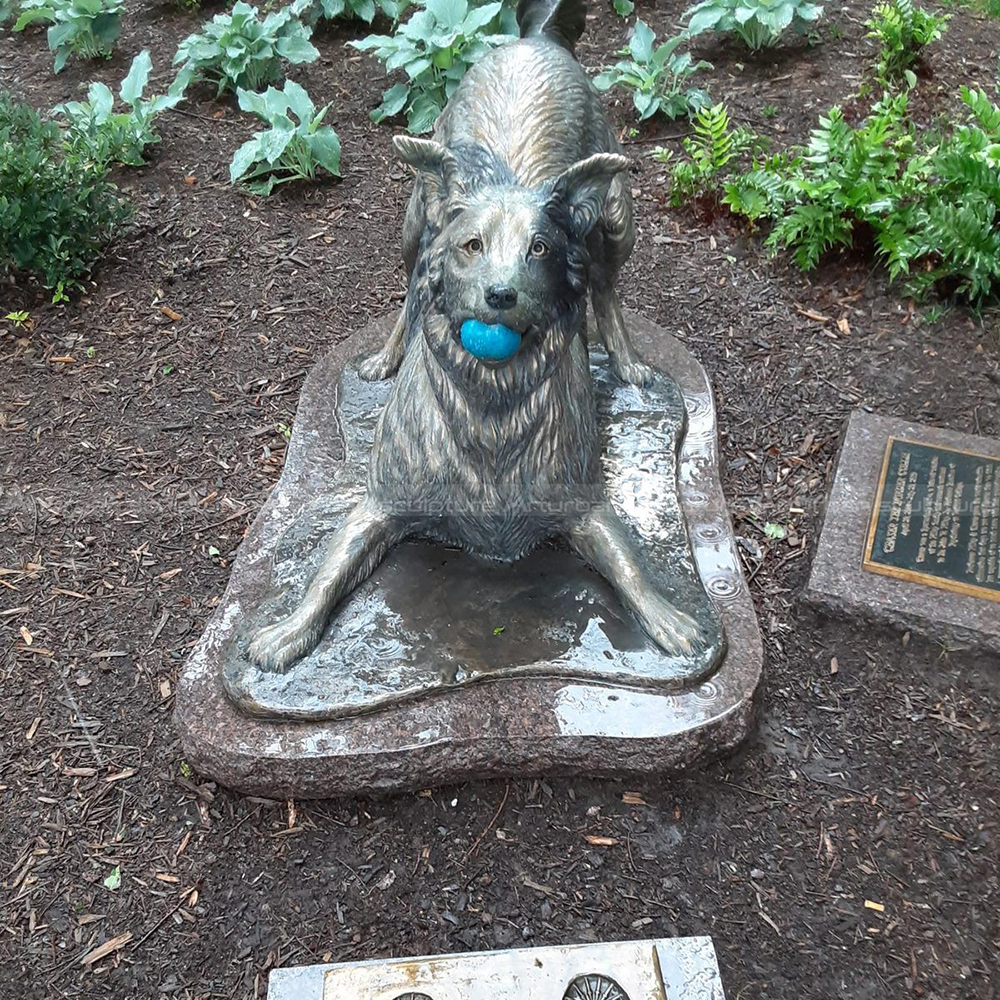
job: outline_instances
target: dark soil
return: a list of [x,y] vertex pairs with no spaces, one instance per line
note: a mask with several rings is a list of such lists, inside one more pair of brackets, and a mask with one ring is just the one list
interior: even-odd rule
[[[712,934],[730,999],[1000,998],[1000,673],[995,661],[859,624],[818,621],[795,603],[809,566],[839,431],[856,406],[984,435],[1000,436],[1000,350],[996,328],[955,307],[933,321],[857,255],[833,259],[808,277],[764,255],[757,238],[723,216],[706,225],[688,211],[667,208],[662,167],[646,155],[657,142],[678,143],[684,123],[654,123],[629,139],[641,235],[621,288],[625,302],[676,332],[707,365],[717,391],[728,498],[741,536],[769,657],[759,733],[741,755],[694,775],[655,782],[487,782],[387,800],[279,804],[237,796],[186,773],[170,716],[178,672],[221,595],[240,538],[278,476],[302,378],[324,349],[397,304],[404,286],[397,244],[409,176],[390,156],[390,130],[367,120],[385,85],[377,66],[342,46],[350,32],[321,30],[322,61],[292,73],[330,113],[344,145],[344,180],[252,200],[228,185],[227,163],[255,122],[205,91],[161,121],[162,140],[149,167],[118,179],[137,207],[134,230],[114,246],[85,298],[54,308],[28,289],[0,285],[0,311],[29,308],[32,328],[0,334],[0,870],[0,998],[262,998],[268,969],[281,965],[618,938]],[[804,140],[819,111],[852,97],[869,56],[863,3],[831,4],[819,40],[751,58],[730,44],[703,53],[716,64],[711,86],[737,119],[786,142]],[[161,83],[177,43],[205,16],[137,2],[110,63],[71,66],[55,78],[42,33],[0,37],[0,83],[41,109],[70,98],[93,76],[118,82],[135,52],[149,46]],[[922,82],[923,121],[950,114],[959,82],[992,84],[1000,26],[959,9]],[[595,69],[624,41],[625,25],[603,6],[592,19],[581,59]],[[673,32],[683,3],[638,7],[660,35]],[[610,97],[623,137],[634,124],[627,98]],[[791,528],[782,542],[763,537],[766,520]],[[84,966],[81,960],[108,941],[109,954]],[[584,835],[607,835],[615,846],[593,847]]]

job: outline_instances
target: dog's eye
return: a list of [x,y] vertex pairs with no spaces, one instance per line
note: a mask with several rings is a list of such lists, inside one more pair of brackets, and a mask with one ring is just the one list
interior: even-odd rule
[[480,255],[483,251],[483,242],[478,238],[473,238],[464,243],[464,250],[471,255]]
[[548,245],[540,239],[533,240],[530,250],[531,257],[539,258],[544,257],[549,251]]

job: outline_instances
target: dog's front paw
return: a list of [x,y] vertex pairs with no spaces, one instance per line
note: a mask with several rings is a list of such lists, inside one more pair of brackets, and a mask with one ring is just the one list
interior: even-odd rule
[[651,385],[655,375],[655,370],[649,365],[636,356],[626,359],[616,356],[612,361],[612,368],[615,374],[622,382],[639,387]]
[[383,349],[364,359],[359,365],[358,370],[361,378],[367,381],[380,381],[388,379],[395,374],[399,367],[400,359]]
[[666,653],[676,656],[697,654],[703,651],[705,646],[705,636],[695,620],[675,607],[663,596],[655,592],[649,592],[634,609],[644,630]]
[[248,647],[248,658],[256,665],[265,670],[276,672],[286,669],[290,664],[315,648],[323,632],[323,621],[312,616],[294,613],[274,624],[260,629],[254,635]]

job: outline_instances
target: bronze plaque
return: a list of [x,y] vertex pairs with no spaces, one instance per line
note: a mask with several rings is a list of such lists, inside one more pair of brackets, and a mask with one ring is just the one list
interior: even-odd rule
[[889,437],[874,503],[863,563],[864,570],[1000,602],[1000,460],[988,456]]

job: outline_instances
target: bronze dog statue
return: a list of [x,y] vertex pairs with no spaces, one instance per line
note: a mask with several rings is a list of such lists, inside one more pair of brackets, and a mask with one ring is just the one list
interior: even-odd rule
[[[317,645],[333,608],[376,568],[390,547],[410,536],[428,537],[500,562],[514,561],[548,539],[561,538],[610,582],[653,640],[670,654],[704,650],[708,643],[693,619],[672,605],[653,583],[627,529],[604,496],[595,400],[585,337],[586,297],[590,290],[598,328],[617,374],[639,384],[652,374],[629,343],[613,283],[632,247],[633,231],[625,159],[601,111],[596,93],[571,51],[585,24],[586,0],[521,0],[517,16],[523,37],[495,50],[469,71],[440,119],[435,140],[396,138],[396,149],[419,171],[404,230],[404,251],[412,273],[404,315],[385,347],[364,366],[370,376],[399,371],[375,431],[365,496],[328,540],[320,567],[293,613],[251,637],[249,659],[265,669],[280,670]],[[462,328],[469,321],[501,325],[521,344],[509,361],[485,361],[464,348]],[[703,658],[696,676],[707,673]]]

